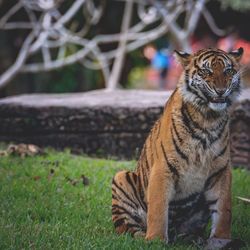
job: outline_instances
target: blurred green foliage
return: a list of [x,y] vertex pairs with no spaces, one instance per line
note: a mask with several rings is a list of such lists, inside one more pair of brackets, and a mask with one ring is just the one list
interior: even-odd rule
[[146,68],[144,67],[134,67],[136,68],[132,69],[128,77],[128,83],[127,88],[130,89],[140,89],[145,88],[145,72]]
[[226,8],[230,7],[235,10],[240,11],[248,11],[250,8],[250,0],[219,0],[220,3],[221,1],[222,8]]
[[85,68],[78,64],[74,64],[66,67],[63,69],[58,70],[52,73],[53,82],[44,87],[49,91],[47,92],[56,93],[62,93],[71,92],[86,91],[88,90],[102,88],[102,81],[103,81],[102,77],[101,72],[95,71]]
[[56,71],[56,76],[57,80],[52,84],[49,85],[49,92],[63,93],[66,92],[73,92],[76,90],[77,86],[77,82],[75,78],[75,76],[77,73],[78,69],[78,65],[74,65],[67,67],[64,71],[60,70],[61,71]]

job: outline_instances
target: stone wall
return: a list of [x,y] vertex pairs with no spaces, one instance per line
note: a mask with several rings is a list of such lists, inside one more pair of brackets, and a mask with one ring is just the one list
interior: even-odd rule
[[242,100],[243,101],[237,103],[234,108],[232,112],[231,119],[230,129],[231,135],[230,133],[231,143],[231,152],[232,160],[235,165],[241,166],[247,166],[250,171],[250,90],[249,92],[248,99]]
[[[118,90],[114,92],[98,91],[94,91],[86,93],[48,95],[50,94],[28,95],[24,95],[6,98],[0,100],[0,141],[33,143],[42,146],[51,146],[60,149],[68,147],[77,152],[92,155],[130,159],[138,156],[139,152],[152,125],[162,112],[164,105],[171,93],[169,92],[125,90]],[[250,158],[250,90],[245,90],[239,101],[235,106],[232,113],[231,132],[231,137],[232,159],[235,165],[240,165],[249,166]]]

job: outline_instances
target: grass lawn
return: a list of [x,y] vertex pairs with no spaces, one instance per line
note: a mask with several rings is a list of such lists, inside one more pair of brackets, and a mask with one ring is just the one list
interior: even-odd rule
[[[72,155],[68,152],[57,152],[49,150],[47,155],[22,159],[18,157],[0,157],[0,249],[127,249],[197,249],[194,245],[188,246],[181,242],[167,247],[161,241],[155,241],[148,243],[143,240],[134,239],[127,235],[119,236],[115,234],[111,220],[111,178],[119,169],[131,169],[135,168],[135,162],[119,162],[108,160],[93,159]],[[233,171],[233,238],[242,238],[247,244],[246,249],[250,249],[250,206],[234,198],[237,196],[250,197],[250,172],[238,169]],[[82,175],[86,176],[85,186],[81,178]]]

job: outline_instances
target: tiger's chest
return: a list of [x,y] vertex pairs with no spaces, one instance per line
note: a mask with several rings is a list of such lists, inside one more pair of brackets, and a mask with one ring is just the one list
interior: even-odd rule
[[222,146],[220,140],[219,140],[208,147],[204,148],[201,144],[202,143],[192,142],[192,147],[190,147],[188,155],[189,155],[188,160],[188,165],[183,168],[183,172],[180,176],[176,190],[175,199],[181,199],[195,193],[200,193],[204,191],[205,182],[214,171],[214,160],[216,156],[216,152],[218,152]]
[[[188,152],[188,159],[190,167],[192,168],[192,167],[196,169],[199,168],[208,168],[212,165],[218,151],[220,151],[220,148],[224,146],[221,140],[218,140],[212,143],[211,142],[205,135],[204,137],[204,143],[197,141],[190,140],[190,141],[187,152]],[[216,136],[213,137],[216,138]]]
[[179,200],[184,198],[195,193],[199,193],[203,192],[205,183],[209,175],[209,171],[206,169],[196,169],[192,168],[184,173],[183,174],[180,178],[176,187],[174,198],[174,200]]

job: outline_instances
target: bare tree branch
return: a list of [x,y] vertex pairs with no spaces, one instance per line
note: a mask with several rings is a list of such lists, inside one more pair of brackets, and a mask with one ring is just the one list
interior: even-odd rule
[[[20,0],[9,9],[0,20],[0,29],[7,32],[10,30],[27,29],[29,33],[22,46],[15,61],[0,77],[0,88],[6,85],[14,76],[20,72],[30,72],[34,73],[42,71],[49,71],[61,68],[74,63],[80,63],[88,67],[101,70],[103,74],[107,89],[113,89],[117,86],[125,57],[125,54],[139,48],[168,33],[175,39],[175,46],[187,51],[191,51],[190,38],[194,31],[202,14],[211,28],[216,34],[225,34],[217,27],[211,14],[205,7],[205,0],[112,0],[123,2],[125,6],[123,15],[122,26],[120,32],[116,34],[97,34],[96,36],[89,38],[88,33],[93,26],[97,25],[104,11],[105,1],[100,1],[100,5],[93,0],[76,0],[72,2],[69,8],[60,8],[64,2],[70,4],[70,0]],[[113,44],[118,43],[118,48],[107,51],[101,49],[103,44]],[[22,11],[28,16],[23,20],[15,20],[16,12]],[[137,23],[131,23],[133,9],[136,10],[139,20]],[[73,19],[79,14],[83,15],[84,22],[79,24]],[[185,17],[185,22],[183,26],[177,23],[178,18],[182,13]],[[27,59],[32,59],[33,63],[26,63]],[[42,56],[36,57],[40,52]]]
[[198,22],[201,15],[201,13],[204,7],[206,0],[197,0],[192,11],[192,15],[190,15],[190,18],[188,22],[187,31],[186,29],[187,36],[189,36],[193,34],[194,30],[196,27]]
[[[162,2],[153,0],[149,0],[150,3],[154,6],[155,6],[158,11],[161,15],[169,29],[175,37],[181,35],[182,32],[180,28],[177,23],[172,21],[173,16],[169,12],[167,8],[166,8]],[[181,11],[183,9],[181,5],[180,4],[179,8]]]
[[9,81],[14,78],[15,75],[20,71],[29,55],[29,48],[34,38],[34,34],[32,31],[25,40],[18,56],[14,64],[10,67],[1,75],[0,80],[0,88],[5,87],[8,82]]
[[111,74],[108,81],[107,89],[109,90],[113,90],[117,84],[119,80],[120,72],[121,74],[122,65],[124,60],[126,49],[127,40],[127,36],[131,20],[133,8],[133,0],[130,0],[126,2],[125,7],[123,19],[122,23],[121,32],[125,36],[120,40],[116,57],[115,56],[114,65]]
[[3,28],[6,23],[9,19],[11,17],[19,10],[22,8],[22,3],[19,1],[0,19],[0,28]]
[[203,8],[202,15],[203,13],[204,18],[205,18],[207,23],[211,29],[215,34],[219,36],[223,36],[227,34],[226,33],[225,30],[220,29],[216,24],[211,14],[207,9],[208,8]]
[[27,22],[11,22],[10,24],[10,22],[4,25],[4,30],[8,30],[23,29],[32,29],[33,27],[33,25],[31,23]]
[[34,72],[32,73],[43,71],[50,71],[64,67],[68,65],[70,65],[83,58],[87,55],[90,51],[88,47],[85,47],[74,54],[62,59],[57,59],[53,61],[51,61],[49,65],[42,63],[40,63],[28,64],[22,67],[21,71],[24,72]]
[[80,8],[86,1],[87,0],[76,0],[73,4],[63,16],[56,22],[55,27],[57,27],[57,28],[65,24],[70,21]]

